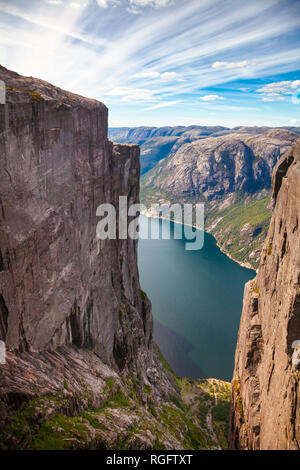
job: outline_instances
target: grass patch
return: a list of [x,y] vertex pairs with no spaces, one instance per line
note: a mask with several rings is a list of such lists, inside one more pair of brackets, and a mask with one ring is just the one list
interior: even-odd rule
[[42,102],[44,101],[44,99],[41,95],[40,93],[34,91],[28,90],[24,90],[24,92],[30,95],[35,101]]
[[89,435],[89,430],[79,417],[71,418],[67,417],[61,414],[57,414],[52,420],[42,423],[40,430],[33,438],[30,449],[37,450],[66,450],[71,448],[75,441],[86,442]]
[[240,380],[236,379],[234,381],[234,391],[235,389],[237,408],[239,413],[242,419],[244,417],[243,402],[242,403],[241,392],[241,387]]
[[147,297],[145,292],[144,291],[140,289],[140,295],[143,301],[145,301]]
[[235,203],[230,207],[220,211],[216,209],[209,211],[206,215],[206,226],[213,225],[214,222],[221,219],[211,231],[218,241],[219,245],[235,259],[240,262],[246,262],[257,269],[259,262],[259,256],[251,254],[261,251],[264,242],[268,231],[271,215],[271,211],[269,207],[270,198],[268,197],[258,201],[254,200],[247,201],[243,200]]

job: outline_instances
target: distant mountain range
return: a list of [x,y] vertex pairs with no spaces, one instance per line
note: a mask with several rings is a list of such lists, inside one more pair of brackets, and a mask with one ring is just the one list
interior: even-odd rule
[[141,147],[142,184],[141,199],[148,207],[155,202],[206,202],[206,229],[214,234],[222,250],[239,262],[254,268],[258,266],[262,244],[265,238],[270,218],[270,189],[272,169],[280,158],[300,136],[300,127],[271,128],[267,127],[238,127],[230,129],[219,126],[213,127],[199,126],[153,128],[149,127],[129,128],[114,128],[109,130],[109,138],[117,142],[138,143]]
[[108,137],[115,142],[124,143],[135,143],[140,145],[141,149],[141,173],[143,174],[155,166],[157,162],[166,157],[171,153],[175,153],[181,146],[192,141],[207,137],[213,134],[217,135],[229,129],[219,126],[214,127],[198,126],[190,126],[188,127],[178,126],[176,127],[162,127],[158,128],[152,127],[124,128],[110,128],[108,132]]

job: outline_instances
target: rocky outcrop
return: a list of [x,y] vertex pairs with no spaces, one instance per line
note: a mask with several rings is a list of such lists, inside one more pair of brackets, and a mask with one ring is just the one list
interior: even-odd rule
[[232,392],[230,435],[231,448],[244,449],[300,449],[300,394],[299,390],[300,364],[295,341],[300,340],[300,158],[300,142],[295,147],[281,158],[274,169],[272,183],[274,210],[262,254],[258,273],[255,279],[247,284],[245,289],[243,310],[236,353]]
[[[112,144],[107,138],[107,109],[102,103],[69,93],[41,80],[21,76],[0,66],[0,79],[6,83],[6,104],[0,106],[0,339],[6,346],[6,364],[0,363],[0,449],[197,449],[226,447],[225,433],[228,423],[222,417],[227,406],[230,385],[219,381],[188,382],[183,389],[181,382],[169,368],[152,339],[153,328],[150,301],[140,288],[137,264],[137,241],[127,239],[101,240],[96,237],[97,207],[104,203],[112,203],[118,212],[119,196],[127,196],[128,205],[139,202],[139,148],[135,145]],[[195,398],[209,403],[201,417],[197,409],[188,409],[189,389],[193,387]],[[210,389],[220,393],[220,403],[210,404]],[[213,420],[215,408],[219,412],[217,424]],[[210,417],[210,428],[206,429],[206,416]]]

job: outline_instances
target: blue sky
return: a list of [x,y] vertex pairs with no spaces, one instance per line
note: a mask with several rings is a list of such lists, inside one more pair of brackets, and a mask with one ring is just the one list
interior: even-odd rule
[[70,91],[101,100],[109,107],[109,122],[111,126],[164,125],[222,125],[230,127],[241,125],[300,126],[300,0],[36,0],[0,0],[0,64],[23,74],[42,78]]

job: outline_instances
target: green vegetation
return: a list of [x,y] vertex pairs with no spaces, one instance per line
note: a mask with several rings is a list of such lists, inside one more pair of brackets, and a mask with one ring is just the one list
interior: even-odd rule
[[144,291],[140,289],[140,293],[142,300],[146,300],[147,297],[145,292]]
[[21,93],[25,93],[29,95],[36,101],[40,102],[44,101],[44,99],[41,95],[41,94],[35,91],[29,90],[25,90],[12,87],[6,86],[7,90]]
[[184,437],[184,441],[183,443],[185,448],[190,449],[198,450],[207,448],[210,443],[207,439],[207,434],[197,425],[195,420],[187,413],[171,405],[163,405],[160,415],[160,419],[170,428],[177,439],[180,440],[183,433]]
[[116,395],[115,395],[109,400],[105,403],[105,406],[108,406],[114,408],[125,407],[129,407],[131,403],[129,399],[125,396],[124,392],[120,389]]
[[243,404],[241,397],[238,397],[237,400],[237,408],[242,419],[244,417]]
[[[219,223],[221,227],[225,228],[229,227],[236,231],[240,230],[247,224],[254,228],[258,228],[262,227],[265,223],[269,224],[270,215],[270,211],[267,207],[270,201],[270,197],[259,200],[241,201],[234,204],[224,210],[218,211],[218,215],[222,216],[224,219]],[[212,212],[208,213],[212,215]]]
[[228,448],[228,443],[227,439],[229,422],[229,414],[231,387],[229,383],[214,379],[204,379],[200,380],[188,379],[183,379],[182,384],[182,395],[183,399],[186,404],[190,414],[192,414],[206,434],[207,438],[206,448],[214,448],[219,446],[224,449]]
[[241,418],[243,419],[244,415],[243,404],[241,396],[241,386],[240,381],[239,379],[235,379],[234,382],[234,387],[236,398],[237,408]]
[[212,379],[208,380],[178,379],[157,348],[157,353],[163,367],[174,384],[173,392],[161,402],[155,399],[155,391],[150,384],[145,383],[140,372],[128,374],[122,378],[108,377],[102,389],[103,403],[98,407],[93,406],[94,400],[88,384],[82,381],[80,390],[74,388],[65,379],[61,385],[61,391],[54,395],[48,395],[36,398],[25,404],[11,414],[5,432],[0,433],[0,442],[5,445],[10,438],[14,449],[28,449],[64,450],[73,449],[140,449],[145,445],[143,438],[148,442],[151,435],[153,449],[162,450],[176,442],[186,449],[210,449],[227,447],[227,437],[230,384]]
[[160,440],[158,436],[157,436],[153,449],[154,450],[165,450],[165,446],[164,445]]
[[258,267],[260,257],[259,254],[267,234],[271,215],[269,207],[270,197],[259,200],[242,200],[225,209],[220,211],[216,209],[209,211],[206,215],[206,227],[212,225],[219,220],[212,231],[222,249],[223,249],[236,260],[240,262],[246,262],[255,268]]
[[110,395],[112,393],[114,388],[116,384],[116,380],[113,378],[107,378],[106,381],[105,391],[109,391]]
[[70,418],[58,413],[54,418],[47,422],[43,422],[37,434],[33,436],[30,448],[34,450],[66,450],[72,448],[73,440],[85,442],[89,436],[90,433],[88,427],[80,417]]
[[34,91],[28,90],[24,90],[22,91],[28,94],[36,101],[40,102],[44,101],[44,99],[40,94],[40,93]]
[[143,203],[146,207],[150,207],[153,204],[157,203],[161,199],[168,200],[168,196],[167,193],[152,186],[145,188],[142,187],[140,194],[140,198],[142,205]]

